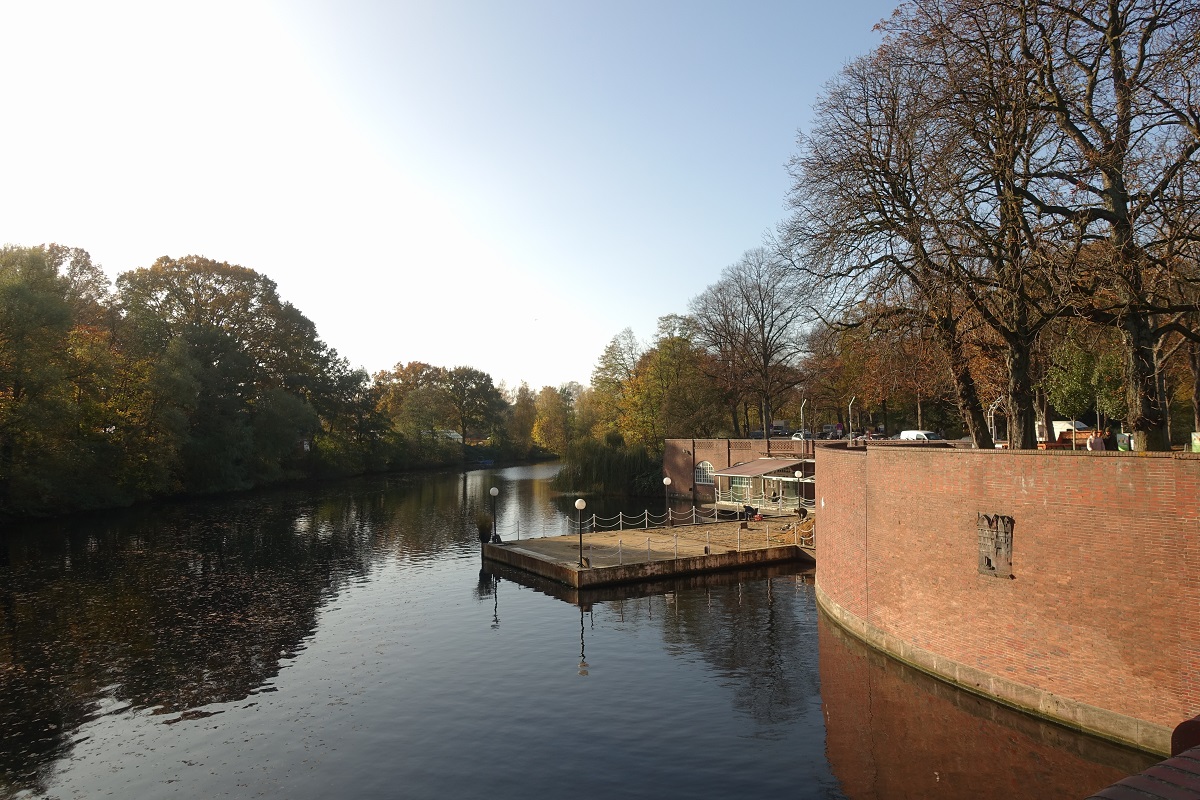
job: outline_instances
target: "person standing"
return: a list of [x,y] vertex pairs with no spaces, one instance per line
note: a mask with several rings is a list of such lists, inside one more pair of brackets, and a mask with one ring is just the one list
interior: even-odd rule
[[1097,430],[1091,432],[1088,437],[1086,444],[1087,449],[1091,451],[1102,451],[1106,449],[1104,440],[1100,432]]

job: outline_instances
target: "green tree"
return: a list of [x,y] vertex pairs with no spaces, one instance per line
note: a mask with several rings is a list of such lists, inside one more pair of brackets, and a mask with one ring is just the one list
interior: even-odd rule
[[591,376],[593,423],[585,432],[602,441],[610,434],[624,435],[621,421],[627,401],[627,394],[644,350],[630,328],[625,328],[610,341],[599,358]]
[[[251,269],[194,255],[179,259],[159,258],[151,267],[133,270],[118,277],[117,286],[124,319],[120,341],[130,359],[150,361],[176,410],[186,418],[186,436],[177,449],[177,461],[173,468],[185,490],[206,492],[242,488],[293,474],[306,444],[318,451],[325,444],[340,453],[332,460],[345,463],[344,451],[362,444],[361,437],[349,431],[347,443],[335,443],[333,437],[359,425],[366,376],[350,367],[317,337],[315,326],[293,306],[280,300],[274,282]],[[306,413],[294,402],[282,400],[281,391],[312,410]],[[321,425],[314,437],[312,413],[320,416]],[[151,406],[161,406],[162,398],[147,399]],[[192,396],[181,396],[179,390],[188,386]]]
[[572,439],[574,396],[569,385],[557,388],[546,386],[541,389],[536,400],[536,417],[532,433],[534,443],[552,453],[565,456]]
[[507,423],[509,440],[518,453],[523,456],[528,455],[533,446],[533,431],[537,416],[537,399],[526,382],[522,382],[516,391],[512,395],[509,400],[511,408]]
[[463,438],[464,446],[469,434],[473,432],[483,437],[489,435],[501,425],[507,405],[499,391],[494,385],[491,376],[475,368],[460,366],[447,371],[443,377],[442,387],[457,424],[458,431]]

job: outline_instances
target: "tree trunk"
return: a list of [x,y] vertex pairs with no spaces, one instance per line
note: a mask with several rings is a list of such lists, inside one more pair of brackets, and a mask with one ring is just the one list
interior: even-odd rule
[[1033,390],[1030,379],[1030,352],[1028,347],[1010,344],[1006,350],[1008,381],[1009,434],[1010,446],[1015,449],[1036,449],[1036,415]]
[[1139,314],[1129,314],[1124,321],[1124,330],[1127,346],[1127,367],[1128,383],[1127,389],[1128,413],[1127,423],[1131,432],[1131,449],[1138,451],[1161,451],[1170,450],[1165,435],[1165,423],[1158,386],[1156,359],[1157,342],[1147,319]]
[[1192,380],[1193,431],[1200,431],[1200,343],[1191,340],[1188,345],[1188,361],[1191,372]]
[[959,337],[956,330],[956,322],[953,317],[945,316],[936,320],[938,331],[947,354],[951,376],[955,389],[958,410],[967,424],[970,435],[976,447],[980,449],[994,449],[994,444],[970,369],[969,360],[962,351]]

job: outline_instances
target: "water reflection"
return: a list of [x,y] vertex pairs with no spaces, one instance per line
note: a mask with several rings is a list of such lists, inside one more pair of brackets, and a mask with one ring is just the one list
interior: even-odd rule
[[868,648],[845,633],[822,615],[819,630],[821,696],[826,725],[827,757],[847,796],[853,800],[943,797],[1006,800],[1017,797],[1082,798],[1154,763],[1156,759],[1030,717],[954,688]]
[[700,659],[711,667],[732,693],[734,707],[754,721],[758,738],[779,738],[818,696],[815,644],[815,607],[812,566],[797,563],[772,565],[744,571],[694,576],[633,585],[577,590],[498,564],[489,564],[487,569],[498,585],[506,580],[578,606],[580,613],[580,675],[588,675],[584,617],[599,613],[626,628],[654,627],[672,654]]
[[298,655],[316,627],[316,611],[349,582],[365,579],[384,557],[422,563],[449,552],[476,553],[456,487],[457,475],[447,479],[407,481],[392,478],[315,492],[288,491],[232,500],[176,504],[99,518],[33,525],[7,532],[0,540],[0,741],[0,792],[43,788],[43,767],[71,750],[71,733],[99,715],[142,709],[177,720],[197,718],[201,707],[243,699],[262,689],[279,671],[281,663]]
[[[395,797],[397,785],[413,796],[541,797],[575,785],[584,796],[761,796],[842,797],[830,765],[850,798],[923,796],[939,786],[945,796],[976,796],[973,774],[1007,789],[1070,768],[1077,787],[1104,785],[1145,765],[1120,751],[1091,752],[1093,741],[1030,730],[1026,719],[902,671],[818,623],[809,570],[795,565],[579,592],[492,564],[481,566],[473,515],[489,508],[494,485],[503,537],[567,533],[574,508],[546,482],[553,465],[405,478],[384,478],[34,526],[0,536],[0,798],[53,791],[54,796],[327,796],[331,785],[357,797]],[[569,731],[587,731],[584,750],[564,746]],[[137,751],[140,784],[121,769]],[[819,714],[823,696],[829,742]]]

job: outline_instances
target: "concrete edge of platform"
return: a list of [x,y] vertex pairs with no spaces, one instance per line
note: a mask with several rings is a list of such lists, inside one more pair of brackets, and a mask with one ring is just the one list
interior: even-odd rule
[[510,566],[563,584],[576,589],[582,589],[750,567],[783,562],[811,559],[811,555],[799,546],[789,545],[695,556],[580,569],[575,565],[552,561],[536,553],[524,550],[517,544],[488,544],[482,546],[482,558]]
[[965,690],[1051,722],[1157,756],[1170,755],[1171,728],[1100,708],[994,675],[915,646],[877,628],[836,603],[817,584],[815,591],[818,604],[837,625],[868,645],[912,667]]

